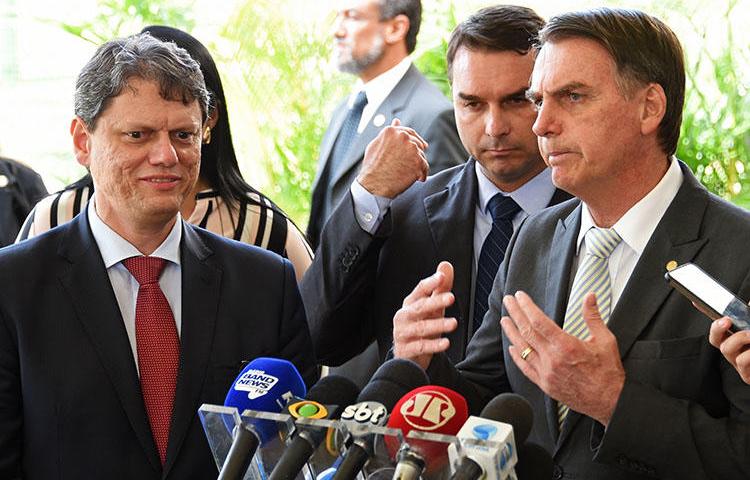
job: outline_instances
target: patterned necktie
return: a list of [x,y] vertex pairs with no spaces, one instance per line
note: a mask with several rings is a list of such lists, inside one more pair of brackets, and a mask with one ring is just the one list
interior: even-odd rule
[[477,273],[475,286],[473,326],[475,331],[480,327],[484,316],[488,309],[488,297],[500,265],[513,232],[512,220],[521,209],[519,205],[509,196],[497,193],[490,200],[487,207],[491,214],[493,219],[492,227],[483,244],[477,266]]
[[179,340],[173,314],[167,300],[158,283],[161,274],[166,264],[166,260],[154,257],[138,256],[123,260],[124,265],[140,285],[137,296],[135,320],[137,352],[142,394],[151,429],[160,457],[163,465],[165,461],[177,378],[179,359]]
[[[591,228],[585,235],[586,252],[581,261],[573,283],[567,307],[563,328],[565,332],[582,339],[589,338],[589,330],[583,318],[583,299],[590,291],[596,295],[597,303],[602,320],[606,324],[610,317],[612,301],[611,288],[611,282],[608,263],[609,257],[622,240],[618,233],[613,229]],[[560,428],[570,409],[562,403],[558,403],[558,413]]]
[[364,91],[360,91],[357,95],[354,102],[347,115],[341,127],[332,152],[330,162],[330,179],[336,178],[338,171],[342,166],[350,148],[353,140],[356,135],[363,111],[368,101]]

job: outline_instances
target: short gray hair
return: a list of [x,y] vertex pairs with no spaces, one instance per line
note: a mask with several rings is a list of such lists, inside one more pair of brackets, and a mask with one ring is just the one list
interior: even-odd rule
[[164,42],[153,37],[146,32],[124,38],[112,40],[99,47],[94,55],[82,69],[77,79],[74,102],[75,114],[80,117],[87,127],[93,130],[98,117],[108,106],[111,99],[119,95],[128,84],[128,79],[137,78],[153,81],[159,84],[162,99],[180,101],[185,105],[198,100],[204,122],[209,112],[210,97],[199,64],[183,49],[170,42]]

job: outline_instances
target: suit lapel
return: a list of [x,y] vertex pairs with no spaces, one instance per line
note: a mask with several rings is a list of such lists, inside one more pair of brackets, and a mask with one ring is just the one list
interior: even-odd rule
[[348,112],[348,98],[338,106],[332,115],[330,123],[321,144],[319,156],[317,172],[312,185],[311,191],[315,191],[318,186],[321,176],[329,160],[330,155],[340,130]]
[[624,289],[623,293],[610,317],[609,327],[617,337],[619,350],[623,359],[632,345],[642,331],[649,323],[672,290],[664,279],[667,261],[675,260],[680,264],[691,261],[706,243],[706,239],[701,236],[701,226],[707,205],[708,196],[705,190],[685,167],[683,171],[683,184],[655,230]]
[[[352,145],[347,154],[346,158],[334,174],[330,185],[334,185],[352,169],[357,166],[364,155],[367,146],[379,133],[382,128],[389,125],[392,121],[407,105],[420,74],[412,64],[404,76],[380,105],[369,121],[364,130],[354,138]],[[382,124],[376,126],[373,120],[379,116],[383,116],[384,120]]]
[[[454,293],[458,310],[468,328],[467,332],[462,332],[463,338],[451,343],[461,349],[461,357],[463,357],[466,343],[473,323],[469,317],[472,268],[474,255],[473,248],[473,233],[478,190],[475,168],[475,161],[472,157],[465,165],[460,174],[443,190],[425,198],[424,203],[426,217],[436,250],[438,260],[448,260],[454,267]],[[459,325],[463,324],[459,318]]]
[[69,263],[69,268],[65,269],[59,278],[72,303],[85,332],[94,346],[115,390],[120,398],[125,413],[149,461],[156,471],[162,469],[146,414],[134,359],[117,301],[97,246],[90,231],[87,215],[83,212],[70,222],[67,234],[61,243],[59,253]]
[[[701,226],[707,205],[707,193],[684,164],[680,163],[683,175],[683,182],[675,197],[657,226],[638,261],[608,322],[608,327],[617,338],[620,355],[624,359],[635,341],[653,319],[672,290],[664,279],[667,263],[673,259],[679,264],[691,261],[706,243],[706,239],[700,236]],[[561,432],[557,447],[561,446],[583,416],[571,410]]]
[[[546,312],[559,326],[563,324],[570,282],[570,272],[573,259],[575,255],[576,245],[581,219],[581,208],[580,203],[566,218],[558,221],[554,235],[550,252],[545,287],[545,305],[549,306]],[[547,424],[552,438],[558,438],[559,429],[558,425],[557,402],[548,396],[544,395]]]
[[213,253],[202,241],[190,225],[184,224],[181,253],[182,269],[182,318],[180,363],[166,463],[164,468],[166,477],[173,465],[191,423],[197,421],[197,412],[213,345],[214,332],[220,296],[221,271],[209,264],[206,260]]

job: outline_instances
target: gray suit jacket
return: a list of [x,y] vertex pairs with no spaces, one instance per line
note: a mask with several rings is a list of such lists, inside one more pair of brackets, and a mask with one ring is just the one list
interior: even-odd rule
[[571,279],[571,266],[580,225],[580,201],[571,200],[528,219],[515,235],[490,297],[490,309],[468,349],[466,360],[454,368],[443,354],[434,358],[428,371],[433,382],[453,387],[466,396],[475,413],[493,396],[506,390],[521,394],[531,403],[535,416],[530,441],[538,443],[554,455],[556,478],[609,479],[750,479],[750,389],[707,339],[710,321],[664,281],[665,265],[672,260],[696,263],[745,300],[750,299],[750,256],[746,247],[750,232],[750,214],[708,193],[682,163],[684,182],[643,252],[607,325],[617,337],[627,380],[608,429],[592,419],[572,411],[558,433],[556,404],[520,372],[507,352],[508,340],[499,327],[500,316],[506,314],[501,304],[502,295],[524,289],[550,317],[562,325]]
[[[392,342],[392,319],[406,297],[420,280],[432,274],[441,260],[450,261],[454,267],[454,292],[457,302],[445,313],[458,319],[459,327],[448,336],[451,346],[448,355],[455,363],[464,358],[466,346],[472,334],[472,320],[469,316],[473,265],[473,236],[478,190],[474,158],[462,165],[457,166],[415,184],[393,201],[389,212],[374,236],[362,230],[355,217],[351,194],[347,195],[333,214],[323,233],[321,245],[311,266],[300,284],[313,340],[319,359],[330,365],[339,365],[355,356],[373,342],[377,342],[377,350],[373,349],[368,357],[353,368],[350,364],[338,372],[362,383],[370,377],[390,349]],[[568,199],[571,195],[558,190],[550,201],[551,206]]]
[[[355,138],[342,167],[338,168],[335,177],[326,179],[323,175],[337,137],[348,112],[347,101],[343,101],[335,110],[321,144],[316,177],[313,183],[311,210],[307,233],[311,245],[316,248],[325,222],[347,192],[356,177],[367,146],[378,134],[382,128],[389,125],[396,116],[404,125],[413,128],[429,143],[426,153],[432,174],[461,163],[468,157],[458,136],[451,104],[441,91],[425,78],[415,66],[411,65],[404,76],[381,104],[364,130]],[[372,121],[381,114],[385,121],[377,127]]]

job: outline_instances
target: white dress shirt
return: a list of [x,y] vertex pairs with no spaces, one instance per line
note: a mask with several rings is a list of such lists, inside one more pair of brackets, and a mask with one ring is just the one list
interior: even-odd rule
[[364,90],[367,98],[367,103],[362,112],[357,132],[361,134],[375,114],[380,106],[404,76],[412,63],[411,58],[407,56],[400,63],[366,83],[358,81],[353,92],[348,99],[348,107],[351,109],[357,96],[360,91]]
[[[645,196],[625,213],[612,227],[621,237],[622,241],[611,254],[608,265],[611,279],[612,311],[615,307],[638,261],[653,233],[667,209],[676,195],[683,181],[683,175],[676,159],[672,157],[669,168],[658,184]],[[571,273],[571,285],[576,273],[582,248],[585,244],[585,234],[591,227],[596,227],[587,205],[583,203],[582,207],[581,226],[577,241],[577,255]]]
[[[137,370],[138,366],[135,325],[135,311],[139,284],[121,261],[134,256],[142,256],[141,252],[102,221],[96,212],[95,205],[96,193],[87,206],[87,213],[93,236],[101,255],[119,307],[131,347]],[[180,246],[182,230],[182,220],[178,212],[175,224],[166,239],[151,255],[168,260],[159,281],[160,286],[171,308],[176,324],[178,337],[181,333],[181,279]]]

